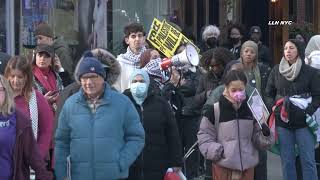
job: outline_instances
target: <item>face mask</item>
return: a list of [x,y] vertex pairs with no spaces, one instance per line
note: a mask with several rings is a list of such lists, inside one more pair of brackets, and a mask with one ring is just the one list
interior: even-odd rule
[[214,37],[210,37],[212,38],[208,38],[207,41],[206,41],[209,47],[213,48],[217,46],[217,39]]
[[241,91],[230,92],[230,96],[238,103],[239,103],[243,102],[246,98],[245,90]]
[[256,37],[251,37],[250,39],[253,41],[258,44],[260,40]]
[[132,83],[130,87],[130,90],[134,99],[135,99],[136,103],[140,105],[142,104],[147,94],[147,84],[145,83],[135,82],[137,83]]
[[240,38],[230,38],[230,39],[233,44],[237,44],[240,40]]

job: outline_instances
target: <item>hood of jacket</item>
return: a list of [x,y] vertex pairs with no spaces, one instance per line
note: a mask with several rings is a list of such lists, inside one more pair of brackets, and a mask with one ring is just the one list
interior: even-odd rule
[[[106,68],[107,69],[106,74],[106,79],[107,83],[111,86],[116,82],[119,77],[121,72],[121,68],[120,63],[116,60],[115,56],[105,49],[98,48],[96,49],[91,50],[92,55],[100,61]],[[79,69],[78,67],[80,62],[81,60],[82,62],[83,56],[79,61],[75,69],[75,74],[74,72],[75,78],[76,79],[77,79],[76,77],[78,73]]]

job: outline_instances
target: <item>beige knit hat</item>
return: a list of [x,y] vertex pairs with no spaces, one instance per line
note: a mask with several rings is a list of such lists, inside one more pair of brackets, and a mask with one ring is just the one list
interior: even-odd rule
[[256,60],[258,57],[258,45],[253,41],[249,40],[247,41],[242,44],[241,51],[240,55],[242,55],[243,52],[246,47],[250,47],[253,48],[256,54]]

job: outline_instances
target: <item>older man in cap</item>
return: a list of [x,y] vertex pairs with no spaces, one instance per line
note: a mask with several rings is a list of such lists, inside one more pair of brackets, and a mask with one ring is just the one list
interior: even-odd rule
[[256,43],[257,43],[258,47],[258,60],[263,63],[271,67],[273,67],[274,63],[272,60],[270,49],[260,41],[262,35],[261,28],[258,26],[252,26],[249,33],[250,39]]
[[87,57],[79,62],[75,73],[81,85],[81,89],[75,94],[68,98],[63,107],[60,114],[58,127],[55,136],[55,154],[56,166],[55,168],[57,180],[62,180],[67,177],[67,158],[70,154],[70,174],[72,179],[81,180],[99,180],[106,179],[111,180],[127,178],[129,167],[134,161],[140,153],[144,145],[144,130],[140,121],[139,116],[135,108],[128,98],[121,94],[110,88],[109,84],[104,81],[106,74],[101,62],[94,57]]

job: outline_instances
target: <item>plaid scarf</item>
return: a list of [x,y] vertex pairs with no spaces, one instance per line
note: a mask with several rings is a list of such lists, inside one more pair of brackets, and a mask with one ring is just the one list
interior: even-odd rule
[[140,68],[140,57],[143,52],[147,50],[145,49],[147,48],[143,47],[140,49],[138,54],[134,54],[128,46],[127,51],[127,52],[123,54],[120,54],[119,57],[118,56],[120,62],[130,65],[134,66],[136,68]]
[[148,74],[161,78],[162,78],[162,74],[160,68],[161,59],[159,58],[155,59],[153,59],[148,62],[143,69],[145,69],[146,70]]

